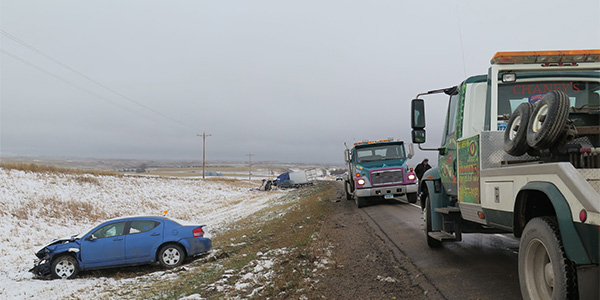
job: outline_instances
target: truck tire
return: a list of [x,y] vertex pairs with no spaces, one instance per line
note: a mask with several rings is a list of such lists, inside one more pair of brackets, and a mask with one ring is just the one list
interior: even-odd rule
[[429,236],[429,232],[432,232],[431,213],[431,205],[429,196],[428,195],[425,199],[425,206],[423,218],[425,224],[424,229],[427,240],[427,243],[430,248],[438,248],[442,246],[442,242],[433,238]]
[[355,198],[355,202],[357,206],[357,208],[364,208],[362,207],[366,206],[366,197],[360,197],[356,196]]
[[520,156],[526,153],[530,147],[527,142],[527,128],[534,105],[530,103],[521,103],[515,110],[508,121],[507,128],[504,134],[504,151],[513,156]]
[[350,185],[346,180],[344,183],[344,187],[346,200],[352,200],[352,195],[350,191]]
[[525,227],[523,234],[520,241],[518,260],[519,278],[522,296],[526,300],[574,299],[578,299],[576,281],[576,272],[572,262],[566,257],[565,250],[560,235],[556,218],[548,217],[538,217],[530,220]]
[[548,93],[536,104],[527,127],[527,142],[530,147],[540,150],[547,149],[555,145],[568,129],[567,123],[570,101],[568,97],[564,92],[555,90]]
[[409,203],[413,204],[417,202],[418,195],[416,194],[418,193],[407,193],[406,195],[408,203]]

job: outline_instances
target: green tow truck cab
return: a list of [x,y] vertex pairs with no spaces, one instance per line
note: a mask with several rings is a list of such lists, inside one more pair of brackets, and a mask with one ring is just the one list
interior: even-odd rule
[[[454,87],[430,91],[418,95],[411,105],[412,139],[422,150],[438,150],[438,167],[425,172],[424,222],[427,244],[431,247],[440,247],[443,242],[460,241],[463,233],[512,233],[520,239],[518,265],[521,293],[524,299],[575,299],[600,300],[600,50],[574,50],[568,51],[500,52],[493,57],[487,75],[473,76]],[[450,97],[441,148],[423,149],[420,144],[426,141],[424,100],[419,96],[444,93]]]
[[390,138],[386,140],[356,142],[352,149],[345,148],[345,161],[349,172],[343,176],[346,199],[350,200],[354,199],[358,208],[364,207],[367,203],[379,198],[393,198],[405,195],[409,203],[415,203],[417,199],[417,192],[416,175],[413,170],[407,166],[407,160],[412,157],[412,148],[410,147],[408,156],[405,150],[404,142]]

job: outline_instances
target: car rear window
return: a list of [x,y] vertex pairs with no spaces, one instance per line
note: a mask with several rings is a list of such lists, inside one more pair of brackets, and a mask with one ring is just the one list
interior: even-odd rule
[[160,224],[159,222],[148,220],[135,220],[131,222],[130,234],[144,232],[152,230]]

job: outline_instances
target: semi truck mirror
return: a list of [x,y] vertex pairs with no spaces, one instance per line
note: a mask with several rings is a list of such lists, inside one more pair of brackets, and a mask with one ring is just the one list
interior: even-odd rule
[[412,142],[418,144],[425,143],[426,141],[426,134],[424,129],[413,129],[412,134]]
[[349,154],[350,150],[349,149],[345,149],[344,154],[344,158],[346,163],[348,163],[350,160],[350,152]]
[[408,146],[408,156],[407,154],[408,159],[411,159],[414,155],[414,147],[413,143],[409,143]]
[[[414,129],[424,129],[425,127],[425,109],[424,100],[420,99],[413,99],[411,103],[411,127]],[[413,138],[414,140],[414,136],[413,134]],[[424,134],[423,137],[424,139]]]

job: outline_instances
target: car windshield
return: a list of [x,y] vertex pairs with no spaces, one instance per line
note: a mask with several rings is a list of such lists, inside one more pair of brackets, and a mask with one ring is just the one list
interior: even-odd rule
[[392,160],[402,159],[406,158],[403,144],[397,144],[393,145],[388,145],[374,146],[358,148],[356,150],[357,162],[362,163],[375,161]]

